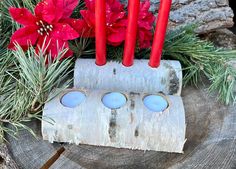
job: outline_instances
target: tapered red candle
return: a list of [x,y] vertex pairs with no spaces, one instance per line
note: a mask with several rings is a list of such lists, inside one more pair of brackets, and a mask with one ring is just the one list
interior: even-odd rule
[[96,64],[100,66],[106,64],[106,0],[95,0],[95,29],[96,47]]
[[160,2],[160,6],[157,20],[155,33],[152,47],[150,59],[149,64],[150,66],[155,68],[159,66],[160,64],[161,57],[164,43],[165,39],[166,31],[167,28],[169,15],[171,7],[172,0],[161,0]]
[[138,24],[138,20],[140,4],[140,0],[129,0],[128,3],[128,23],[126,33],[125,44],[124,49],[123,62],[122,62],[124,66],[132,66],[133,64],[135,48],[136,44],[136,40]]

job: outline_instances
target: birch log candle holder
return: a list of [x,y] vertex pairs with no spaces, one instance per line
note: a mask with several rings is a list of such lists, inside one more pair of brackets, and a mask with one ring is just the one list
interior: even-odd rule
[[147,60],[135,60],[133,67],[126,67],[121,64],[123,63],[109,62],[104,66],[100,67],[94,64],[95,60],[91,59],[81,59],[76,62],[74,74],[74,89],[69,89],[46,104],[43,112],[43,116],[54,120],[53,124],[43,121],[42,124],[42,131],[43,139],[52,142],[66,142],[78,144],[86,144],[102,146],[109,146],[119,148],[124,148],[182,153],[185,140],[185,116],[184,107],[180,96],[182,83],[182,74],[180,62],[174,61],[162,61],[158,69],[149,67]]
[[[54,119],[54,125],[44,121],[42,123],[42,130],[43,138],[52,142],[66,142],[78,144],[86,144],[104,146],[110,146],[118,148],[124,148],[161,151],[182,153],[183,148],[185,141],[185,117],[183,104],[180,96],[173,96],[169,95],[165,96],[157,93],[155,94],[124,92],[114,92],[113,95],[108,95],[113,93],[108,90],[72,89],[66,91],[46,104],[44,110],[44,116]],[[71,106],[71,102],[67,102],[69,105],[62,104],[63,97],[67,97],[71,91],[73,92],[77,91],[84,94],[87,97],[79,97],[79,101],[77,105]],[[149,98],[149,101],[144,99],[150,96],[158,96],[158,98]],[[164,101],[164,108],[161,103]],[[152,104],[156,102],[156,106]],[[158,112],[154,110],[158,108]]]

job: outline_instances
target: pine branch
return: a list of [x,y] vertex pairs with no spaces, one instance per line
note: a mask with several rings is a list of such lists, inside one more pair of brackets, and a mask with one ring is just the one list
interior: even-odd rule
[[202,75],[206,76],[210,81],[209,92],[218,92],[218,99],[226,104],[234,102],[236,96],[234,92],[236,75],[236,69],[230,63],[231,61],[236,59],[236,50],[229,50],[225,49],[217,48],[210,42],[200,39],[194,32],[194,26],[187,26],[174,31],[169,32],[166,39],[164,53],[162,58],[169,59],[175,59],[179,60],[182,64],[184,69],[185,76],[184,77],[184,84],[192,83],[197,86],[197,85],[201,80]]
[[[0,120],[0,132],[5,132],[14,137],[19,129],[24,128],[28,130],[33,134],[33,132],[28,127],[24,125],[24,122],[29,121],[33,119],[41,119],[42,106],[48,101],[60,93],[61,91],[69,86],[71,82],[71,78],[68,81],[69,75],[72,71],[71,66],[71,60],[65,59],[67,60],[60,61],[60,60],[66,52],[67,50],[60,51],[57,58],[53,62],[50,54],[46,55],[42,49],[37,55],[32,47],[25,53],[17,44],[17,50],[13,52],[5,51],[7,50],[2,51],[0,59]],[[3,123],[8,123],[12,125],[15,129],[9,129],[4,126]],[[49,92],[54,94],[49,97]],[[5,138],[1,134],[0,138]],[[60,87],[60,90],[56,89]]]
[[9,7],[20,7],[20,3],[18,1],[14,0],[3,0],[5,1],[0,1],[0,40],[0,48],[6,48],[6,47],[10,40],[10,36],[11,36],[13,32],[19,28],[20,28],[20,25],[15,22],[13,22],[9,13]]
[[94,46],[92,46],[93,44],[92,39],[88,38],[84,38],[80,37],[80,38],[70,42],[70,48],[74,53],[77,59],[78,58],[82,56],[89,56],[94,54],[95,53]]
[[80,10],[82,10],[86,8],[84,0],[80,0],[78,5],[73,12],[71,17],[74,18],[80,18],[81,17]]
[[124,50],[123,45],[115,47],[113,46],[108,46],[107,50],[107,54],[108,60],[114,60],[112,61],[122,62],[123,50]]

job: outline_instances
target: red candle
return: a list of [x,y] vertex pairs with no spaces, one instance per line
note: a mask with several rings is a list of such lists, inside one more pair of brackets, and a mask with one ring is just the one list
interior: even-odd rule
[[95,29],[96,47],[96,64],[100,66],[106,64],[106,0],[95,0]]
[[160,7],[157,20],[155,33],[153,42],[151,54],[149,64],[150,66],[155,68],[159,66],[160,65],[161,55],[162,55],[162,51],[165,39],[166,31],[167,28],[169,15],[171,7],[172,0],[161,0],[160,3]]
[[128,23],[126,32],[126,36],[124,49],[123,62],[122,62],[124,66],[130,66],[133,64],[135,48],[136,44],[136,39],[138,24],[138,20],[140,4],[140,0],[129,0],[128,3]]

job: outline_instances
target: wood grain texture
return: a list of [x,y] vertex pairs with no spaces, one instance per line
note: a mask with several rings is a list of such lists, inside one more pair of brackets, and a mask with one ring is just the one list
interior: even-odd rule
[[[27,131],[25,130],[20,131],[20,132],[17,140],[7,135],[7,139],[9,143],[7,144],[10,154],[15,161],[17,165],[18,165],[20,169],[34,169],[41,168],[55,153],[61,146],[60,144],[47,144],[49,143],[39,138],[36,138]],[[37,135],[41,135],[40,122],[38,121],[33,121],[29,123],[26,123],[35,131]],[[12,126],[7,126],[10,127]]]
[[[79,169],[83,168],[90,169],[141,169],[145,168],[150,169],[225,169],[236,169],[236,106],[227,107],[217,102],[214,96],[208,96],[207,91],[204,86],[200,86],[199,89],[188,87],[183,89],[183,99],[185,107],[187,128],[186,133],[187,141],[184,148],[184,154],[166,153],[151,151],[143,151],[111,148],[83,145],[78,146],[66,144],[64,146],[66,150],[52,166],[51,169]],[[40,134],[40,128],[36,125],[37,123],[28,124],[38,131],[38,140],[30,136],[30,134],[24,131],[20,131],[19,140],[15,140],[8,137],[9,145],[9,149],[14,159],[21,169],[31,169],[40,168],[49,156],[44,154],[53,154],[58,150],[58,144],[50,144],[42,140]],[[39,162],[35,162],[36,157]],[[53,153],[49,152],[54,151]]]
[[173,4],[172,9],[170,16],[170,29],[174,29],[187,24],[191,24],[195,23],[200,25],[198,27],[195,31],[200,34],[211,32],[217,29],[224,28],[228,28],[233,26],[233,17],[234,15],[232,10],[229,6],[228,4],[228,0],[173,0]]
[[5,143],[1,143],[0,146],[0,169],[18,169],[18,168],[15,162],[10,155],[7,147]]
[[177,61],[168,61],[162,60],[159,68],[151,68],[148,65],[148,60],[134,60],[134,65],[131,67],[126,67],[121,64],[123,63],[113,62],[109,62],[104,66],[95,66],[95,59],[77,59],[74,72],[74,87],[77,88],[100,89],[123,91],[141,92],[152,93],[162,92],[168,95],[180,95],[182,87],[182,71],[181,64]]
[[[201,34],[211,32],[217,29],[225,28],[229,28],[233,26],[233,17],[234,15],[232,10],[229,6],[228,0],[172,0],[172,7],[170,15],[169,24],[169,28],[174,29],[184,25],[196,23],[198,24],[198,28],[196,30],[197,33]],[[161,0],[150,0],[151,2],[151,9],[154,13],[158,12],[160,1]],[[128,0],[121,0],[126,4]]]
[[[61,98],[71,90],[66,90],[60,95],[49,102],[44,106],[43,116],[54,120],[53,124],[43,121],[42,124],[42,134],[44,139],[52,142],[66,142],[78,144],[85,144],[103,146],[107,146],[119,148],[124,148],[146,150],[150,150],[170,152],[183,153],[183,147],[186,140],[185,137],[185,129],[186,129],[184,108],[182,100],[180,96],[176,96],[168,95],[164,96],[168,102],[168,108],[162,112],[151,112],[143,103],[143,98],[149,94],[144,93],[122,92],[128,100],[125,105],[118,109],[108,109],[101,101],[103,96],[112,91],[104,90],[91,90],[74,89],[82,92],[86,95],[86,99],[79,105],[74,108],[70,108],[66,107],[61,104]],[[153,95],[157,93],[149,93]]]

